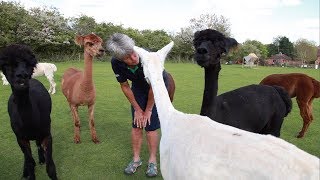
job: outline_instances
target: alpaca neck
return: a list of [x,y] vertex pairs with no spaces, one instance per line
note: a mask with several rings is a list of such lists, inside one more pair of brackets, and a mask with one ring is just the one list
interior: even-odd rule
[[15,103],[25,103],[29,101],[29,88],[22,90],[16,90],[11,84],[11,87],[12,93],[14,97]]
[[13,97],[13,103],[16,104],[17,108],[20,115],[22,121],[28,121],[32,116],[30,112],[32,112],[32,105],[30,101],[29,92],[29,88],[24,90],[18,90],[14,89],[11,85]]
[[[170,114],[175,110],[170,100],[163,78],[162,73],[158,73],[161,75],[159,75],[155,73],[151,75],[150,80],[154,96],[155,103],[157,108],[157,110],[161,125],[161,128],[165,130],[168,126],[169,118]],[[154,72],[156,71],[151,71]]]
[[[221,66],[220,63],[216,64],[216,65],[205,68],[205,86],[203,95],[203,99],[202,104],[201,111],[200,115],[209,116],[209,114],[211,114],[214,109],[216,105],[216,100],[218,89],[218,81],[219,71],[221,70]],[[214,114],[212,115],[215,115],[215,112],[213,111]]]
[[93,67],[92,69],[93,63],[92,64],[93,58],[93,56],[89,55],[91,54],[85,53],[84,54],[84,70],[83,77],[81,85],[82,85],[81,88],[84,89],[89,89],[93,86],[92,71]]

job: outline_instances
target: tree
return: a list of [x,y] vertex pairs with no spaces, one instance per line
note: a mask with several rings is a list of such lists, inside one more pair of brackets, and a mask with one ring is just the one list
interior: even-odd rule
[[123,25],[115,25],[112,23],[108,23],[102,22],[104,23],[97,24],[95,30],[93,31],[103,39],[107,39],[108,38],[113,34],[117,32],[120,33],[122,33],[126,30],[121,26]]
[[29,16],[28,11],[25,10],[20,4],[21,3],[11,2],[7,2],[1,1],[0,4],[0,25],[1,23],[0,30],[0,46],[4,46],[8,44],[13,43],[22,42],[19,38],[19,29],[24,29],[25,26],[27,26]]
[[279,37],[275,38],[272,44],[274,44],[274,46],[278,47],[278,53],[280,53],[280,52],[287,55],[288,56],[292,58],[294,57],[294,52],[293,43],[291,42],[290,41],[287,37],[283,36],[277,36]]
[[243,45],[241,45],[238,51],[242,58],[250,54],[251,53],[253,53],[256,54],[260,59],[261,55],[261,51],[254,45],[250,43],[243,43]]
[[201,14],[199,18],[193,18],[190,20],[191,26],[189,27],[195,31],[197,31],[207,29],[213,29],[218,31],[224,34],[225,36],[230,37],[231,33],[229,20],[223,16],[222,15],[219,17],[215,14]]
[[312,41],[308,41],[307,39],[299,39],[295,42],[294,46],[296,57],[302,60],[310,63],[311,61],[315,61],[317,57],[317,48],[316,43]]
[[36,52],[46,57],[52,57],[52,55],[60,59],[59,55],[63,55],[70,52],[71,45],[73,45],[74,34],[71,30],[71,28],[68,24],[68,20],[63,17],[57,9],[52,7],[48,8],[47,6],[42,8],[34,8],[30,9],[30,14],[32,18],[31,22],[31,27],[27,28],[21,30],[21,34],[23,34],[23,42],[27,43],[33,46]]
[[260,51],[260,57],[258,58],[265,59],[268,57],[268,50],[267,46],[263,44],[259,41],[255,40],[252,40],[252,42]]
[[193,55],[194,54],[193,43],[194,33],[197,31],[207,29],[213,29],[218,31],[229,37],[231,33],[230,26],[231,26],[228,20],[228,19],[223,16],[218,17],[216,14],[201,14],[199,18],[194,18],[190,19],[190,24],[188,27],[182,28],[181,29],[172,39],[174,40],[175,44],[175,45],[172,50],[172,54],[180,59],[181,58],[185,58],[189,60]]
[[171,41],[171,39],[170,37],[165,31],[161,30],[157,30],[153,31],[149,30],[145,30],[141,32],[143,33],[142,34],[144,39],[145,40],[143,46],[147,48],[151,51],[156,51],[160,49]]
[[79,34],[84,35],[94,32],[95,29],[97,25],[94,18],[92,17],[87,16],[82,14],[80,17],[75,18],[71,18],[70,20],[72,24],[72,28],[75,32]]
[[194,53],[193,42],[193,36],[194,34],[191,28],[190,27],[186,28],[181,28],[181,31],[174,36],[172,36],[172,38],[175,43],[175,44],[170,54],[176,58],[177,58],[179,62],[182,59],[190,60],[192,57]]
[[274,55],[279,53],[278,48],[280,46],[273,44],[269,44],[265,45],[267,46],[268,53],[268,57],[270,57]]

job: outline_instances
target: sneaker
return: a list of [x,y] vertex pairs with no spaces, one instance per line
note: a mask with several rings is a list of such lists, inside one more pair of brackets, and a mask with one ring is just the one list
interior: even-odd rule
[[149,177],[153,177],[157,176],[158,170],[157,172],[157,167],[156,163],[149,163],[148,166],[146,173],[147,176]]
[[125,167],[124,173],[128,175],[131,175],[135,173],[138,167],[142,165],[142,161],[141,160],[134,162],[135,161],[131,161],[126,168]]

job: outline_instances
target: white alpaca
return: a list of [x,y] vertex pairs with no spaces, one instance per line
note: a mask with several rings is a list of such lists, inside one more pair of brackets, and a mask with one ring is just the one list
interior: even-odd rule
[[283,140],[270,135],[264,135],[256,134],[218,123],[212,120],[207,117],[194,114],[186,114],[175,109],[170,101],[162,76],[162,72],[164,69],[164,61],[166,56],[173,46],[173,42],[156,52],[148,52],[143,49],[135,46],[134,49],[139,55],[141,59],[144,71],[145,77],[151,84],[153,91],[161,126],[162,137],[160,143],[160,166],[163,178],[169,180],[222,179],[309,179],[319,180],[319,158],[309,154],[301,150],[295,146]]
[[9,83],[6,78],[4,74],[1,72],[0,71],[1,78],[3,82],[3,85],[9,85]]
[[[56,91],[55,86],[56,88],[56,84],[54,81],[54,72],[58,71],[57,70],[57,68],[54,64],[50,63],[38,63],[36,67],[34,70],[32,77],[37,77],[45,75],[48,80],[50,84],[50,88],[49,88],[48,92],[52,94],[55,94]],[[3,73],[1,71],[2,81],[3,81],[3,85],[9,85],[9,83]]]

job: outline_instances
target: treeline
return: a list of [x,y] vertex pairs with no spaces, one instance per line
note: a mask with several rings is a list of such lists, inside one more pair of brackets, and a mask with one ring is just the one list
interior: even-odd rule
[[[78,59],[83,49],[74,44],[74,37],[76,33],[84,35],[93,32],[98,35],[104,40],[107,40],[110,35],[116,32],[127,34],[135,40],[136,45],[147,48],[152,51],[157,50],[173,40],[175,45],[170,54],[169,59],[173,59],[176,61],[192,61],[194,52],[192,42],[194,32],[200,30],[208,28],[215,29],[223,33],[227,36],[231,36],[231,32],[229,20],[222,16],[218,16],[214,14],[204,14],[197,18],[191,18],[189,27],[182,27],[180,32],[171,34],[163,30],[141,30],[130,28],[124,28],[123,25],[118,25],[108,22],[97,23],[93,17],[82,15],[78,17],[66,18],[55,8],[41,7],[37,7],[26,10],[20,3],[12,2],[2,2],[0,4],[0,47],[13,43],[22,43],[30,45],[41,59],[45,59],[48,61],[63,61],[67,59]],[[314,42],[302,39],[297,43],[291,43],[287,37],[277,37],[272,44],[265,45],[258,41],[254,40],[248,40],[240,45],[237,50],[225,57],[225,60],[232,61],[242,58],[252,52],[256,54],[262,59],[281,52],[293,58],[303,58],[309,61],[314,61],[317,48]]]

